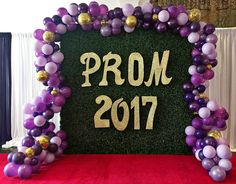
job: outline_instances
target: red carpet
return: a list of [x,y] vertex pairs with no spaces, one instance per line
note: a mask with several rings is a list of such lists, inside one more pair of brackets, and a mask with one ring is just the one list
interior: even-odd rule
[[[207,172],[203,169],[201,165],[193,156],[177,155],[65,155],[51,165],[42,167],[40,174],[35,174],[31,179],[25,180],[21,180],[17,178],[9,178],[4,176],[3,169],[6,163],[7,154],[0,154],[0,184],[68,184],[191,184],[212,184],[217,182],[212,181]],[[223,184],[236,184],[236,155],[232,159],[234,167]]]

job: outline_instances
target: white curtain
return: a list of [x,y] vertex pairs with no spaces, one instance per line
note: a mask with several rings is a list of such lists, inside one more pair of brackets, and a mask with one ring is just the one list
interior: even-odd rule
[[225,107],[228,112],[230,116],[228,122],[228,128],[223,132],[223,136],[229,141],[230,145],[232,151],[236,152],[236,28],[218,28],[215,33],[218,37],[217,47],[217,51],[218,57],[217,55],[218,65],[214,68],[215,74],[215,78],[210,81],[209,90],[208,88],[209,94],[209,98],[217,101],[221,106]]
[[[23,125],[24,117],[22,106],[26,103],[31,102],[33,98],[40,94],[41,90],[45,88],[40,82],[36,80],[36,73],[34,65],[35,58],[34,51],[34,44],[35,40],[32,35],[33,34],[27,33],[12,33],[12,99],[11,122],[11,132],[12,140],[6,143],[3,147],[6,148],[13,146],[17,146],[21,140],[26,134],[26,131]],[[52,121],[56,123],[58,130],[59,128],[59,117],[57,114]]]
[[[5,144],[4,147],[16,146],[24,135],[26,134],[23,124],[23,120],[24,120],[22,108],[23,104],[30,101],[39,94],[43,87],[43,85],[35,79],[35,71],[34,62],[35,58],[33,49],[34,41],[32,34],[13,33],[12,38],[12,116],[12,122],[11,124],[12,128],[11,132],[13,140]],[[230,115],[228,122],[228,129],[222,135],[229,140],[232,151],[236,151],[236,80],[236,28],[218,28],[215,33],[218,37],[217,48],[218,57],[217,55],[218,62],[218,66],[214,68],[215,74],[214,79],[210,81],[210,85],[208,91],[210,99],[213,99],[226,108]],[[53,120],[56,124],[59,130],[59,114]]]

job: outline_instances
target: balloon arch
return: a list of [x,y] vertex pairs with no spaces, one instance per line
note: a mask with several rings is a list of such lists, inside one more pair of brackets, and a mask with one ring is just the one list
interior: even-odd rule
[[221,131],[226,129],[226,121],[228,118],[228,114],[224,108],[219,106],[215,101],[209,100],[204,93],[208,85],[208,81],[214,77],[213,67],[217,66],[216,53],[216,46],[217,38],[214,33],[215,27],[211,24],[200,22],[201,12],[195,8],[188,12],[183,6],[154,7],[149,2],[140,7],[134,7],[130,4],[126,4],[121,8],[118,7],[110,11],[105,4],[100,5],[96,2],[92,2],[88,4],[82,3],[78,5],[75,3],[70,4],[68,8],[59,8],[56,15],[51,17],[46,17],[43,21],[44,29],[35,29],[34,36],[36,40],[35,47],[35,51],[36,59],[35,63],[37,74],[36,73],[37,80],[41,81],[46,87],[39,96],[35,98],[33,103],[27,103],[24,107],[24,113],[28,116],[24,121],[24,127],[27,129],[28,135],[22,139],[22,145],[17,152],[11,153],[8,156],[9,163],[4,167],[4,174],[9,177],[29,178],[32,174],[37,172],[42,164],[48,164],[53,162],[57,156],[60,156],[67,147],[66,134],[61,130],[54,133],[55,124],[49,120],[60,111],[66,100],[71,94],[71,89],[62,85],[63,78],[60,74],[60,66],[65,56],[60,51],[60,36],[69,32],[79,29],[86,31],[97,30],[105,37],[118,35],[123,31],[130,33],[137,29],[154,29],[159,33],[170,30],[187,39],[194,47],[192,51],[192,64],[189,68],[190,80],[183,84],[184,98],[188,105],[190,111],[194,114],[194,118],[189,126],[185,128],[186,138],[186,144],[192,148],[192,152],[209,174],[216,181],[221,181],[225,179],[227,173],[232,167],[230,159],[232,154],[226,140],[221,137]]

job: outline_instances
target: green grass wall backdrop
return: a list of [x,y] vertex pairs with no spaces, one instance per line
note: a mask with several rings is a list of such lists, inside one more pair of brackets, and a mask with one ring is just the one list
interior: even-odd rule
[[[61,113],[61,128],[67,132],[69,145],[67,153],[148,153],[171,154],[185,154],[190,152],[185,143],[185,137],[184,130],[186,126],[190,124],[192,115],[189,112],[186,104],[183,99],[182,84],[189,79],[188,68],[191,63],[191,53],[192,47],[187,40],[171,32],[158,33],[154,30],[147,31],[138,29],[132,33],[124,33],[118,36],[104,38],[96,31],[85,32],[80,29],[62,36],[61,49],[64,54],[65,59],[62,65],[62,74],[65,78],[64,85],[71,87],[73,94],[67,101]],[[157,96],[158,104],[154,120],[153,130],[145,130],[147,115],[151,106],[140,106],[140,130],[134,130],[134,111],[130,109],[130,118],[127,128],[122,132],[117,131],[114,127],[112,123],[110,128],[100,129],[95,128],[93,120],[94,115],[103,104],[97,105],[95,99],[101,95],[107,95],[114,101],[120,98],[124,98],[130,108],[130,103],[135,96]],[[153,54],[157,50],[161,61],[162,53],[166,50],[170,50],[170,55],[167,70],[167,77],[172,77],[172,81],[168,85],[164,86],[160,82],[158,86],[153,85],[147,88],[144,84],[138,87],[131,86],[128,82],[128,58],[131,52],[140,52],[144,59],[145,81],[149,78]],[[90,75],[90,81],[93,86],[84,88],[80,86],[85,80],[81,73],[85,70],[85,65],[81,64],[80,57],[85,52],[94,52],[98,54],[102,60],[103,56],[110,52],[121,55],[122,63],[119,68],[125,81],[123,85],[117,86],[114,81],[114,74],[108,71],[108,81],[109,85],[105,87],[97,86],[102,79],[104,62],[95,74]],[[102,118],[111,119],[110,110],[103,114]],[[120,116],[123,113],[121,109]]]

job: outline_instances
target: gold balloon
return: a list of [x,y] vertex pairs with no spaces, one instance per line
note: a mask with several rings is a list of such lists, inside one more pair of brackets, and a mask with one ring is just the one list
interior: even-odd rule
[[158,15],[157,14],[153,14],[152,19],[155,21],[159,20],[158,19]]
[[36,77],[38,81],[45,82],[43,81],[47,80],[48,76],[48,73],[45,71],[39,71],[38,73],[37,71]]
[[25,151],[26,156],[30,158],[32,158],[35,154],[35,150],[32,148],[27,148]]
[[207,67],[208,69],[212,69],[212,65],[210,64],[208,64]]
[[204,93],[202,93],[198,95],[200,96],[198,97],[203,98],[207,98],[207,95]]
[[43,35],[43,40],[46,42],[53,42],[55,39],[55,34],[54,33],[49,31],[45,31]]
[[193,9],[189,11],[189,15],[188,16],[190,21],[194,21],[195,22],[200,21],[201,17],[201,11],[198,9]]
[[84,25],[89,24],[91,21],[91,16],[87,13],[82,13],[78,16],[78,20],[79,24]]
[[216,139],[220,139],[222,136],[221,132],[218,130],[213,130],[208,132],[208,136],[213,137]]
[[37,138],[36,139],[38,144],[42,146],[41,147],[44,149],[48,149],[47,148],[49,144],[49,138],[46,136],[41,136]]
[[137,18],[134,16],[128,16],[126,19],[126,25],[129,27],[135,27],[137,23]]
[[58,92],[57,90],[52,90],[51,93],[51,95],[56,96],[57,96]]

